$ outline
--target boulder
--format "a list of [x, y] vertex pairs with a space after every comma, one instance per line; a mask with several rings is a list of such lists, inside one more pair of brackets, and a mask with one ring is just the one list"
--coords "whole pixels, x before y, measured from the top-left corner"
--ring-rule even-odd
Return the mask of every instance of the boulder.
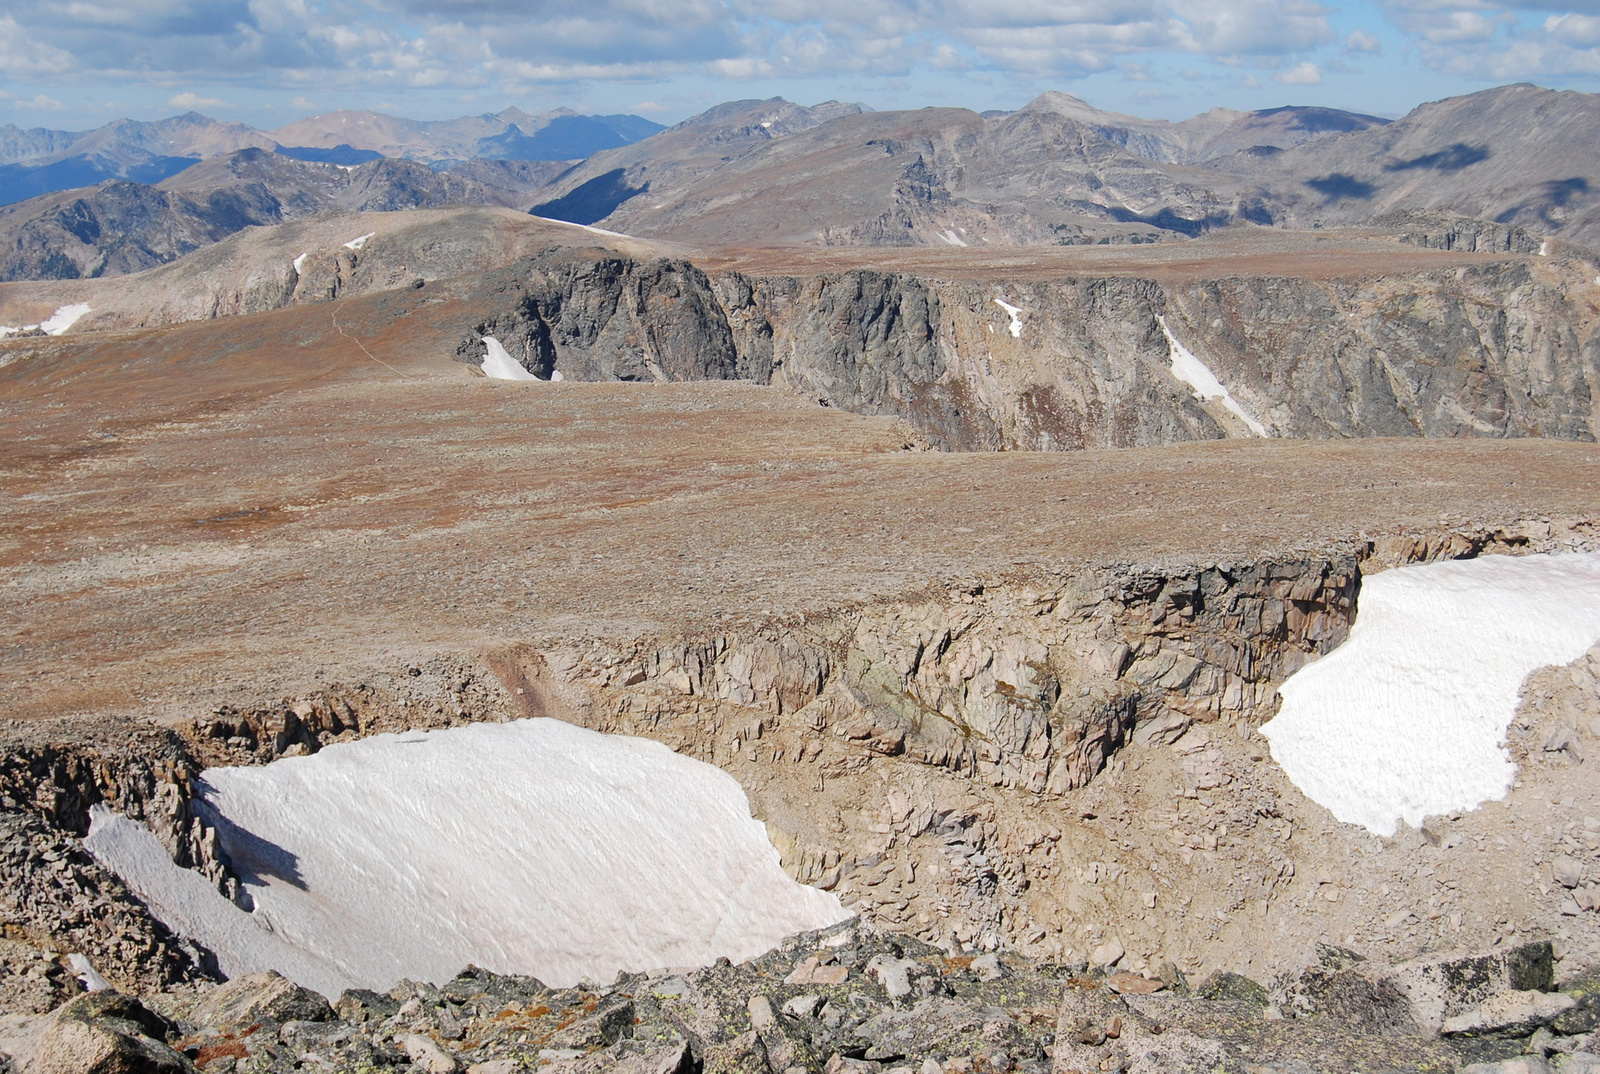
[[1600, 991], [1586, 991], [1575, 996], [1576, 1004], [1558, 1015], [1550, 1024], [1553, 1031], [1562, 1035], [1574, 1035], [1590, 1033], [1600, 1028]]
[[49, 1014], [32, 1019], [4, 1042], [15, 1074], [195, 1074], [191, 1062], [164, 1042], [175, 1027], [132, 998], [112, 991], [98, 991], [72, 999]]
[[1196, 987], [1195, 995], [1203, 999], [1241, 1002], [1260, 1007], [1267, 1007], [1270, 1001], [1266, 989], [1258, 983], [1242, 975], [1218, 970]]
[[415, 1067], [424, 1074], [456, 1074], [460, 1069], [460, 1060], [431, 1038], [418, 1034], [397, 1034], [394, 1040], [404, 1051]]
[[[974, 959], [969, 967], [971, 972], [979, 981], [986, 982], [1000, 979], [1004, 974], [1001, 963], [995, 954], [990, 953]], [[915, 962], [910, 965], [920, 965]]]
[[1122, 959], [1126, 953], [1123, 945], [1117, 938], [1113, 938], [1094, 948], [1090, 955], [1090, 962], [1092, 966], [1109, 968]]
[[1470, 1035], [1501, 1034], [1515, 1036], [1525, 1035], [1551, 1022], [1559, 1015], [1576, 1006], [1577, 1000], [1565, 994], [1534, 991], [1509, 991], [1492, 996], [1476, 1009], [1445, 1019], [1441, 1029], [1447, 1035]]
[[[684, 1041], [676, 1040], [643, 1049], [629, 1041], [622, 1041], [601, 1051], [580, 1057], [560, 1060], [538, 1067], [540, 1074], [691, 1074], [695, 1067], [692, 1051]], [[724, 1067], [730, 1069], [767, 1070], [763, 1059], [759, 1065]]]
[[591, 1014], [570, 1024], [553, 1035], [548, 1042], [550, 1047], [588, 1049], [615, 1045], [621, 1038], [633, 1036], [635, 1009], [632, 1001], [624, 997], [611, 997], [602, 1002]]
[[1513, 991], [1545, 991], [1553, 986], [1553, 952], [1548, 940], [1508, 949], [1495, 949], [1485, 952], [1452, 952], [1435, 954], [1390, 967], [1363, 966], [1364, 973], [1388, 982], [1407, 998], [1413, 1021], [1427, 1032], [1438, 1032], [1446, 1020], [1474, 1009], [1496, 994]]
[[1106, 1070], [1120, 1070], [1132, 1074], [1167, 1074], [1174, 1071], [1225, 1069], [1225, 1044], [1146, 1016], [1107, 988], [1070, 986], [1065, 990], [1057, 1021], [1052, 1066], [1053, 1074], [1094, 1074]]
[[1460, 1074], [1553, 1074], [1550, 1065], [1543, 1057], [1528, 1055], [1524, 1055], [1501, 1061], [1473, 1064], [1460, 1068]]
[[224, 983], [205, 996], [188, 1017], [196, 1025], [223, 1029], [268, 1022], [281, 1024], [292, 1021], [326, 1021], [335, 1017], [334, 1011], [322, 996], [298, 985], [274, 971], [243, 975]]

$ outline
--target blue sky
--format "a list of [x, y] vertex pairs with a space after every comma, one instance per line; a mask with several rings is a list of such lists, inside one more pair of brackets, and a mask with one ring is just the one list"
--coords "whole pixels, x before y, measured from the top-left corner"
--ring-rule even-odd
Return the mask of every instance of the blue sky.
[[532, 112], [563, 105], [587, 112], [635, 112], [669, 124], [723, 100], [780, 95], [807, 104], [829, 99], [854, 100], [882, 110], [939, 105], [1011, 110], [1049, 88], [1075, 94], [1102, 108], [1177, 119], [1217, 106], [1247, 109], [1314, 103], [1395, 117], [1421, 102], [1515, 81], [1590, 91], [1600, 90], [1600, 0], [1383, 0], [1350, 4], [1308, 0], [590, 0], [586, 3], [500, 0], [9, 0], [0, 17], [0, 122], [79, 129], [120, 117], [155, 118], [190, 109], [270, 128], [307, 114], [342, 108], [370, 108], [424, 119], [494, 111], [511, 104]]

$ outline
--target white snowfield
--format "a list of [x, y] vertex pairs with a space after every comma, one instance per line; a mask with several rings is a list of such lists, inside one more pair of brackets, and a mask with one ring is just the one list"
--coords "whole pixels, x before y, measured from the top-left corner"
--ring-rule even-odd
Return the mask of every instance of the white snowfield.
[[1516, 557], [1500, 556], [1391, 569], [1363, 579], [1357, 618], [1347, 641], [1332, 653], [1296, 672], [1279, 688], [1284, 701], [1279, 715], [1262, 727], [1274, 757], [1297, 787], [1341, 820], [1392, 837], [1400, 821], [1417, 828], [1427, 816], [1471, 809], [1506, 795], [1516, 770], [1503, 745], [1526, 676], [1541, 666], [1570, 663], [1600, 639], [1600, 553]]
[[37, 329], [50, 336], [58, 336], [63, 334], [85, 315], [91, 311], [91, 307], [86, 303], [76, 303], [60, 307], [48, 318], [38, 324], [22, 326], [0, 326], [0, 339], [12, 335]]
[[994, 302], [1006, 312], [1010, 319], [1009, 332], [1015, 338], [1020, 338], [1023, 329], [1023, 325], [1019, 315], [1024, 311], [1021, 307], [1013, 305], [1000, 298], [995, 298]]
[[345, 248], [355, 251], [359, 251], [364, 248], [367, 242], [376, 236], [376, 231], [362, 235], [355, 239], [343, 244]]
[[229, 975], [271, 968], [330, 996], [347, 987], [387, 988], [402, 977], [442, 982], [470, 963], [505, 973], [532, 974], [556, 986], [613, 978], [617, 971], [708, 964], [723, 955], [737, 961], [767, 951], [786, 935], [834, 924], [848, 916], [834, 896], [788, 878], [738, 783], [718, 769], [642, 739], [603, 735], [555, 720], [537, 719], [436, 731], [383, 735], [260, 767], [208, 769], [200, 815], [218, 826], [223, 849], [255, 902], [254, 913], [241, 912], [195, 874], [172, 865], [150, 834], [130, 821], [99, 812], [86, 845], [127, 880], [168, 924], [212, 949]]
[[1162, 316], [1157, 319], [1169, 344], [1169, 359], [1173, 374], [1189, 386], [1197, 397], [1203, 401], [1220, 401], [1223, 407], [1241, 419], [1255, 436], [1265, 438], [1270, 435], [1267, 429], [1241, 406], [1205, 363], [1198, 358], [1176, 339]]
[[948, 245], [958, 247], [967, 247], [969, 244], [957, 235], [953, 229], [945, 229], [944, 231], [936, 232], [937, 236]]
[[90, 809], [91, 827], [83, 845], [102, 864], [116, 873], [161, 922], [174, 932], [197, 940], [216, 954], [220, 971], [228, 978], [270, 968], [333, 999], [345, 988], [355, 987], [338, 966], [290, 944], [274, 932], [267, 917], [241, 911], [199, 873], [176, 866], [156, 836], [143, 825], [97, 804]]
[[295, 258], [292, 263], [294, 271], [298, 275], [303, 274], [304, 265], [309, 256], [309, 253], [302, 253]]
[[486, 346], [487, 352], [481, 367], [486, 376], [493, 379], [520, 381], [540, 381], [541, 379], [530, 372], [508, 354], [505, 348], [495, 337], [485, 335], [482, 339]]

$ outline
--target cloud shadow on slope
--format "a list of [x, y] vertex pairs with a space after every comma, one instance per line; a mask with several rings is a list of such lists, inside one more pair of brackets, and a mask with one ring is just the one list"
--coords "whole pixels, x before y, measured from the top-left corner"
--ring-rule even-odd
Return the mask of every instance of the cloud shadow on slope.
[[1456, 172], [1488, 159], [1493, 155], [1486, 146], [1474, 146], [1458, 142], [1442, 150], [1422, 155], [1403, 161], [1396, 161], [1384, 166], [1387, 172], [1398, 172], [1410, 170], [1432, 170], [1442, 172]]

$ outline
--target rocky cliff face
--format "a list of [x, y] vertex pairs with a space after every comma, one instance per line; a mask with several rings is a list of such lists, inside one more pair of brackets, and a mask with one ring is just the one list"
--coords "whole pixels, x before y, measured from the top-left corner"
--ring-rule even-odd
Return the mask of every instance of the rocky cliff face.
[[1203, 399], [1172, 372], [1174, 342], [1206, 364], [1244, 412], [1272, 435], [1305, 438], [1364, 436], [1541, 436], [1589, 440], [1600, 430], [1594, 401], [1600, 388], [1600, 343], [1596, 342], [1590, 265], [1574, 260], [1485, 262], [1482, 266], [1387, 276], [1324, 279], [1236, 274], [1188, 283], [1114, 276], [1047, 281], [977, 283], [865, 270], [801, 277], [709, 274], [684, 261], [639, 262], [598, 251], [560, 250], [503, 271], [496, 286], [508, 299], [472, 327], [457, 351], [467, 361], [482, 357], [481, 334], [494, 334], [534, 373], [577, 379], [673, 380], [736, 377], [813, 393], [820, 402], [860, 412], [902, 416], [935, 446], [957, 449], [1062, 449], [1139, 446], [1252, 434], [1249, 422], [1216, 398]]

